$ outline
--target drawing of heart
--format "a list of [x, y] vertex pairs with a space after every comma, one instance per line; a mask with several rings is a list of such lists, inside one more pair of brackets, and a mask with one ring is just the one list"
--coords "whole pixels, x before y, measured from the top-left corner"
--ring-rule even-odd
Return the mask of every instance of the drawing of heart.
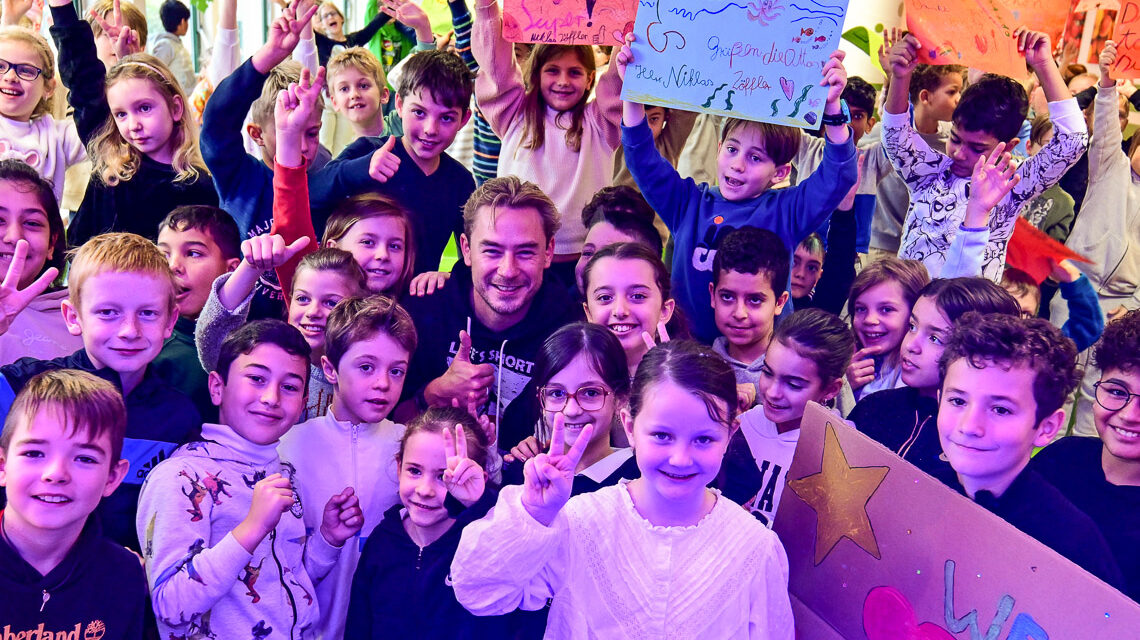
[[795, 86], [794, 81], [788, 79], [784, 77], [780, 77], [779, 81], [783, 92], [790, 101], [792, 99]]
[[633, 31], [634, 27], [634, 22], [627, 22], [623, 29], [619, 31], [615, 29], [610, 34], [617, 43], [623, 44], [625, 40], [625, 36]]
[[913, 607], [907, 598], [897, 588], [886, 586], [872, 588], [865, 600], [863, 610], [863, 624], [868, 640], [954, 640], [954, 636], [938, 625], [928, 622], [917, 624]]

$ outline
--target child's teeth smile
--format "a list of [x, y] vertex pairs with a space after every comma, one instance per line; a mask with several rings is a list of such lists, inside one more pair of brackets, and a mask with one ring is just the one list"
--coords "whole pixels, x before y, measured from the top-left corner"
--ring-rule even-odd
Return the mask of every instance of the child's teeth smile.
[[636, 329], [638, 325], [634, 324], [622, 323], [612, 324], [609, 327], [614, 333], [619, 334], [624, 334]]

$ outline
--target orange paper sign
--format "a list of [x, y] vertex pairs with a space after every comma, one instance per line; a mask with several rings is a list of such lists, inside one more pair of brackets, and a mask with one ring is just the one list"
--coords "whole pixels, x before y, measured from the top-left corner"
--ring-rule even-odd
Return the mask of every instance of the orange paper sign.
[[1060, 39], [1069, 14], [1070, 0], [1002, 0], [1003, 4], [1010, 9], [1016, 26], [1023, 25], [1033, 30], [1043, 32], [1049, 35], [1052, 43], [1056, 44]]
[[1113, 76], [1117, 78], [1130, 79], [1140, 78], [1140, 0], [1121, 0], [1120, 9], [1117, 15], [1113, 39], [1117, 44], [1117, 59], [1112, 68]]
[[1016, 26], [1011, 10], [993, 0], [905, 0], [907, 27], [922, 43], [918, 58], [919, 62], [930, 64], [960, 64], [1014, 78], [1023, 78], [1026, 74], [1024, 58], [1018, 51], [1013, 33]]

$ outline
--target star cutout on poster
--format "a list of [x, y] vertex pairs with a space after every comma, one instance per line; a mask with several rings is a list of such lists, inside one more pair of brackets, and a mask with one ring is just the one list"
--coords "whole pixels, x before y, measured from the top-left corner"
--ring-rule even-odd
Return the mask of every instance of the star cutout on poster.
[[863, 467], [850, 467], [832, 424], [827, 423], [820, 472], [789, 481], [787, 486], [816, 512], [817, 521], [814, 563], [817, 567], [843, 538], [847, 538], [877, 559], [882, 559], [866, 507], [870, 499], [884, 480], [889, 470], [887, 466]]

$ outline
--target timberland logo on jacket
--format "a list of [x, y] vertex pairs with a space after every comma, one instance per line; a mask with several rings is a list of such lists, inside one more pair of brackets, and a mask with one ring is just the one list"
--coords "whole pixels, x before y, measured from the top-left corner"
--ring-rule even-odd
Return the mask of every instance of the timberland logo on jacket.
[[12, 631], [9, 624], [4, 626], [0, 635], [0, 640], [101, 640], [106, 630], [104, 623], [100, 620], [94, 620], [87, 624], [84, 630], [82, 623], [76, 623], [72, 629], [56, 631], [46, 630], [44, 623], [40, 623], [36, 628], [23, 631]]

